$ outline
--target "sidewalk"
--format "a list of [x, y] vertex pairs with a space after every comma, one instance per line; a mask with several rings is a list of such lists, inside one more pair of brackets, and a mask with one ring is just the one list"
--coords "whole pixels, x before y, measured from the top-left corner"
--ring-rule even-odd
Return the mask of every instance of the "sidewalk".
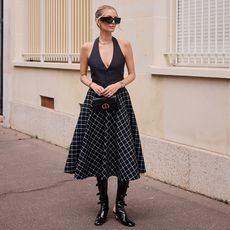
[[[0, 230], [85, 230], [98, 229], [113, 230], [128, 229], [115, 220], [111, 210], [114, 202], [116, 187], [116, 178], [112, 176], [109, 180], [110, 209], [107, 222], [102, 226], [98, 227], [94, 226], [94, 220], [99, 207], [98, 203], [97, 188], [95, 185], [95, 178], [90, 178], [83, 180], [73, 180], [72, 175], [64, 174], [63, 169], [67, 153], [66, 149], [59, 147], [31, 137], [13, 130], [3, 128], [0, 124]], [[142, 179], [131, 182], [126, 200], [128, 205], [126, 208], [130, 218], [136, 222], [136, 227], [131, 229], [146, 230], [230, 230], [230, 206], [220, 202], [192, 193], [177, 188], [154, 180], [143, 176]]]

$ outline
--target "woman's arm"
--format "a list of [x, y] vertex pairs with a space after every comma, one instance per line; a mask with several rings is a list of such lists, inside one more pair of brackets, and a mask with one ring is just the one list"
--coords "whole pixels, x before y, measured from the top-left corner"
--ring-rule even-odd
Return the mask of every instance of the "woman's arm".
[[129, 84], [134, 80], [136, 76], [135, 72], [135, 68], [133, 55], [132, 48], [130, 42], [123, 40], [121, 40], [120, 43], [123, 54], [124, 54], [126, 66], [127, 66], [128, 74], [123, 80], [118, 82], [114, 84], [112, 84], [105, 88], [103, 95], [108, 97], [113, 95], [119, 89]]
[[127, 66], [128, 74], [124, 79], [123, 81], [122, 79], [122, 84], [123, 82], [125, 86], [129, 84], [133, 81], [134, 81], [136, 77], [135, 70], [135, 66], [134, 61], [132, 48], [130, 42], [126, 41], [124, 41], [125, 45], [124, 46], [125, 53], [124, 53], [126, 65]]
[[87, 75], [88, 69], [88, 57], [89, 43], [84, 44], [81, 48], [80, 53], [80, 79], [82, 83], [89, 87], [92, 82], [88, 79]]
[[101, 94], [104, 90], [104, 88], [91, 81], [87, 76], [88, 68], [88, 59], [89, 55], [92, 45], [91, 43], [86, 43], [81, 47], [80, 54], [80, 78], [81, 82], [90, 88], [94, 90], [94, 92], [100, 96]]

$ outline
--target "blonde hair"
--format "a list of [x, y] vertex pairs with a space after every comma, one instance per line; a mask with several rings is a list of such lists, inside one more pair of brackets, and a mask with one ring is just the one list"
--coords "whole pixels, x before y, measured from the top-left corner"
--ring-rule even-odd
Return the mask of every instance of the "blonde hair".
[[109, 9], [114, 10], [117, 14], [117, 10], [112, 6], [108, 5], [103, 5], [99, 7], [98, 7], [97, 11], [95, 13], [95, 20], [98, 20], [102, 15], [103, 17], [104, 10]]

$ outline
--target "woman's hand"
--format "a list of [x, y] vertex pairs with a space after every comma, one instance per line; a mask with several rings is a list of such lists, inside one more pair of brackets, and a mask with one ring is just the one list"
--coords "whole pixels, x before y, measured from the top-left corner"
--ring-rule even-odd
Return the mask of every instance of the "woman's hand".
[[90, 86], [91, 90], [92, 88], [93, 90], [96, 94], [100, 96], [104, 94], [103, 93], [105, 90], [103, 87], [93, 82], [92, 82]]
[[103, 92], [102, 95], [106, 97], [110, 97], [114, 95], [121, 87], [121, 83], [119, 82], [112, 84], [106, 87]]

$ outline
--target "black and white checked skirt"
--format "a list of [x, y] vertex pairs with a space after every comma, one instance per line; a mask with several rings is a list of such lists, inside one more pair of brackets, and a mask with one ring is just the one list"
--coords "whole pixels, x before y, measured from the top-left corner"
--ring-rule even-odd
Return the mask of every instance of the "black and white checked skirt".
[[97, 112], [92, 109], [92, 101], [95, 95], [94, 91], [90, 89], [87, 93], [75, 130], [71, 144], [70, 143], [69, 154], [64, 168], [65, 173], [69, 173], [74, 174], [76, 179], [82, 179], [93, 176], [100, 176], [103, 178], [107, 178], [111, 176], [115, 176], [122, 180], [134, 180], [140, 178], [140, 173], [146, 173], [145, 165], [136, 121], [128, 91], [124, 88], [117, 93], [119, 103], [119, 107], [118, 111], [106, 112]]

